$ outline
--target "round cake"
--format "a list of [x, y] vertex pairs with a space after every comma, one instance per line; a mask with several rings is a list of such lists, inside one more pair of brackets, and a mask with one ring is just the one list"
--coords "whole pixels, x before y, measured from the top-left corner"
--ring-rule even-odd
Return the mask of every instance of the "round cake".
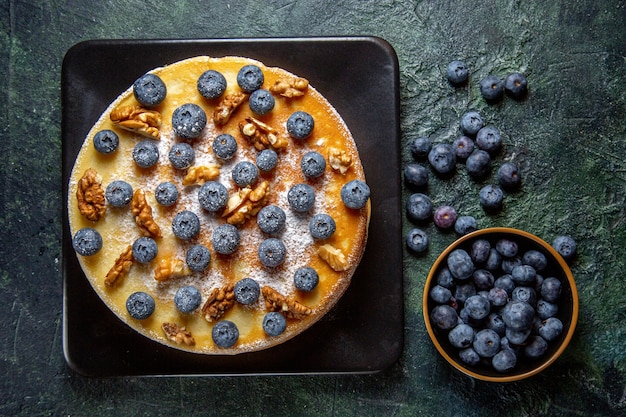
[[161, 67], [142, 75], [105, 110], [88, 134], [78, 154], [69, 182], [68, 205], [72, 243], [85, 275], [100, 298], [125, 323], [147, 337], [174, 348], [205, 354], [232, 354], [260, 350], [282, 343], [307, 329], [331, 309], [346, 290], [365, 249], [371, 208], [369, 191], [354, 139], [336, 110], [308, 81], [280, 68], [268, 67], [250, 58], [198, 56]]

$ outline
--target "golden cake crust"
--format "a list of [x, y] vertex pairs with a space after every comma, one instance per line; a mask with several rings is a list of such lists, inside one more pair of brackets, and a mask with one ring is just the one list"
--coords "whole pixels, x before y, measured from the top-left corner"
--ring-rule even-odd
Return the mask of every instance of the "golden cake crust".
[[[266, 67], [260, 62], [240, 57], [215, 58], [200, 56], [152, 70], [167, 85], [167, 96], [161, 104], [151, 109], [141, 108], [130, 87], [108, 107], [87, 135], [70, 176], [68, 204], [71, 235], [88, 226], [99, 231], [103, 240], [103, 248], [92, 256], [77, 256], [87, 278], [98, 295], [117, 316], [135, 330], [161, 343], [187, 351], [210, 354], [233, 354], [259, 350], [284, 342], [308, 328], [332, 308], [347, 288], [365, 249], [371, 205], [358, 210], [346, 208], [340, 197], [341, 186], [354, 179], [366, 180], [354, 140], [345, 124], [333, 107], [307, 82], [282, 69]], [[199, 138], [189, 141], [195, 151], [195, 165], [185, 170], [175, 169], [166, 157], [173, 143], [184, 142], [172, 130], [172, 112], [185, 103], [196, 103], [206, 112], [208, 122]], [[286, 229], [278, 236], [287, 246], [286, 262], [275, 268], [265, 267], [257, 257], [258, 243], [269, 237], [258, 228], [255, 215], [261, 207], [269, 204], [279, 205], [287, 215]], [[247, 95], [237, 86], [236, 77], [240, 67], [250, 64], [260, 66], [265, 78], [262, 88], [272, 90], [276, 103], [269, 115], [254, 116], [247, 103]], [[239, 188], [230, 177], [235, 163], [246, 160], [254, 163], [257, 153], [265, 147], [275, 148], [280, 158], [277, 167], [269, 173], [261, 173], [257, 182], [248, 189]], [[206, 178], [218, 180], [229, 190], [229, 209], [211, 214], [199, 205], [196, 193]], [[212, 250], [211, 235], [216, 226], [229, 222], [237, 225], [242, 243], [233, 255], [222, 255]], [[199, 75], [211, 68], [226, 76], [228, 87], [222, 98], [208, 100], [201, 96], [196, 87]], [[307, 183], [315, 189], [315, 205], [308, 214], [296, 213], [289, 207], [286, 196], [290, 187], [297, 183]], [[197, 213], [202, 231], [194, 238], [186, 242], [174, 236], [171, 226], [172, 218], [183, 209]], [[134, 188], [133, 201], [126, 207], [116, 209], [103, 200], [103, 190], [113, 180], [124, 180]], [[312, 133], [305, 141], [290, 138], [285, 127], [287, 118], [299, 109], [312, 115], [316, 123]], [[132, 319], [125, 307], [127, 297], [135, 291], [143, 291], [155, 298], [155, 312], [145, 320]], [[146, 169], [137, 166], [132, 159], [133, 146], [147, 138], [158, 145], [160, 156], [157, 166]], [[234, 301], [231, 287], [239, 280], [247, 277], [256, 280], [263, 290], [257, 302], [247, 306]], [[173, 302], [175, 291], [185, 285], [194, 285], [202, 294], [202, 306], [191, 313], [180, 313]], [[239, 338], [233, 347], [219, 348], [212, 340], [211, 330], [219, 320], [230, 320], [238, 326]], [[308, 179], [302, 174], [299, 163], [302, 155], [309, 150], [319, 151], [327, 161], [326, 171], [320, 178]], [[328, 239], [314, 240], [308, 230], [308, 221], [315, 213], [327, 213], [336, 221], [336, 232]], [[212, 251], [209, 267], [203, 272], [190, 272], [185, 263], [185, 251], [194, 244], [203, 244]], [[153, 236], [158, 245], [158, 256], [147, 265], [134, 261], [130, 247], [138, 237]], [[212, 141], [223, 132], [236, 137], [238, 149], [235, 159], [220, 161], [212, 152]], [[295, 268], [310, 266], [318, 272], [320, 284], [311, 292], [298, 291], [292, 282]], [[114, 130], [120, 138], [119, 147], [113, 154], [99, 154], [93, 147], [93, 136], [102, 129]], [[287, 318], [287, 328], [280, 336], [269, 337], [262, 330], [262, 318], [270, 310], [280, 310]], [[170, 181], [177, 185], [180, 197], [173, 206], [165, 207], [156, 202], [153, 191], [162, 181]], [[246, 138], [243, 133], [250, 122], [264, 134], [268, 128], [272, 136]], [[241, 103], [230, 113], [226, 96]]]

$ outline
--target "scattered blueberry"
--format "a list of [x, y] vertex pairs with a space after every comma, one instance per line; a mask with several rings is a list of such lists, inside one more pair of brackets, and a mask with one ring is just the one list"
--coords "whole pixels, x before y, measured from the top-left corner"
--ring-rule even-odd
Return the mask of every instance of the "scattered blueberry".
[[439, 143], [433, 146], [428, 155], [429, 162], [435, 171], [441, 174], [446, 174], [451, 172], [455, 169], [456, 163], [456, 153], [452, 146], [448, 144]]
[[247, 93], [251, 93], [256, 90], [260, 88], [264, 81], [264, 76], [262, 70], [258, 66], [254, 65], [246, 65], [239, 70], [237, 76], [237, 82], [239, 86], [243, 91]]
[[422, 159], [427, 158], [428, 154], [432, 147], [432, 143], [430, 139], [426, 137], [420, 137], [415, 139], [411, 142], [410, 149], [412, 154], [415, 159]]
[[223, 133], [216, 137], [212, 144], [212, 148], [215, 155], [219, 158], [223, 160], [229, 160], [233, 158], [236, 153], [238, 146], [236, 140], [231, 134]]
[[183, 313], [189, 313], [195, 310], [200, 306], [201, 300], [201, 293], [196, 287], [192, 286], [184, 286], [178, 289], [174, 297], [174, 302], [178, 310]]
[[276, 267], [280, 265], [284, 262], [286, 255], [286, 248], [282, 240], [275, 238], [269, 238], [260, 243], [258, 250], [258, 256], [261, 262], [264, 266], [272, 268]]
[[144, 292], [138, 291], [140, 292], [135, 292], [129, 295], [126, 302], [126, 307], [127, 311], [131, 317], [138, 320], [142, 320], [146, 319], [152, 315], [155, 309], [155, 301], [152, 296]]
[[360, 209], [366, 205], [370, 197], [370, 188], [366, 183], [360, 180], [352, 180], [342, 186], [340, 193], [341, 198], [345, 206], [351, 209]]
[[470, 138], [463, 135], [454, 140], [453, 145], [452, 145], [455, 152], [457, 158], [462, 159], [467, 159], [474, 149], [474, 141]]
[[478, 131], [475, 142], [478, 147], [479, 148], [488, 152], [493, 153], [500, 149], [502, 145], [502, 140], [501, 135], [499, 130], [493, 126], [485, 126]]
[[484, 120], [478, 112], [474, 111], [468, 111], [462, 115], [460, 122], [460, 126], [461, 130], [465, 135], [474, 137], [478, 132], [484, 125]]
[[211, 254], [208, 248], [200, 244], [198, 244], [193, 246], [187, 251], [186, 256], [186, 261], [187, 265], [191, 270], [196, 272], [200, 272], [206, 269], [210, 262], [211, 258]]
[[220, 97], [225, 91], [227, 86], [227, 82], [224, 76], [220, 72], [213, 70], [206, 70], [198, 79], [197, 84], [197, 88], [200, 94], [205, 98], [210, 99], [214, 99]]
[[124, 207], [128, 205], [131, 201], [133, 196], [133, 190], [131, 185], [124, 181], [120, 180], [115, 180], [110, 183], [107, 187], [105, 192], [105, 196], [109, 204], [114, 207]]
[[447, 305], [438, 305], [431, 310], [430, 318], [432, 322], [435, 327], [441, 330], [449, 330], [453, 328], [458, 324], [459, 318], [457, 313], [451, 306]]
[[176, 214], [172, 222], [172, 230], [175, 236], [181, 239], [186, 240], [190, 240], [198, 234], [200, 230], [200, 222], [198, 216], [191, 211], [185, 210]]
[[456, 221], [454, 226], [455, 232], [459, 235], [465, 235], [477, 230], [478, 228], [476, 220], [473, 216], [466, 215], [464, 216], [459, 216]]
[[574, 239], [570, 236], [562, 235], [564, 236], [559, 236], [554, 239], [552, 246], [565, 260], [569, 260], [573, 258], [576, 252], [576, 243]]
[[249, 98], [249, 107], [253, 113], [260, 116], [268, 114], [274, 108], [275, 104], [275, 100], [272, 94], [267, 90], [263, 89], [260, 89], [253, 91]]
[[234, 226], [230, 224], [224, 224], [217, 227], [213, 232], [212, 239], [212, 243], [215, 251], [224, 255], [229, 255], [235, 252], [239, 246], [240, 242], [240, 237], [238, 229]]
[[263, 149], [257, 156], [256, 160], [256, 164], [259, 170], [264, 172], [268, 172], [272, 170], [276, 167], [278, 160], [278, 155], [274, 150], [270, 149]]
[[494, 356], [500, 349], [500, 337], [494, 330], [488, 329], [482, 329], [476, 333], [472, 346], [479, 356], [486, 358], [490, 358]]
[[469, 70], [467, 66], [464, 62], [458, 60], [454, 60], [447, 65], [446, 72], [446, 76], [449, 82], [454, 85], [462, 85], [468, 80]]
[[167, 182], [163, 182], [158, 185], [155, 190], [155, 198], [158, 203], [164, 206], [172, 206], [177, 200], [179, 196], [178, 190], [175, 184], [169, 181]]
[[210, 212], [217, 212], [226, 206], [228, 199], [228, 192], [225, 186], [221, 183], [217, 181], [208, 181], [201, 186], [198, 192], [198, 200], [201, 206], [206, 210]]
[[430, 219], [432, 215], [433, 211], [433, 205], [430, 199], [427, 195], [420, 193], [413, 193], [409, 198], [406, 203], [406, 214], [409, 219], [415, 221], [421, 222]]
[[118, 148], [119, 144], [119, 137], [115, 132], [111, 130], [106, 129], [100, 131], [95, 134], [93, 140], [94, 148], [100, 153], [105, 154], [109, 154], [114, 152]]
[[157, 244], [155, 240], [149, 237], [143, 237], [136, 239], [132, 245], [132, 252], [133, 258], [137, 261], [141, 263], [149, 263], [156, 257], [158, 249]]
[[190, 167], [193, 163], [195, 159], [195, 153], [193, 149], [190, 144], [182, 142], [184, 143], [177, 143], [172, 146], [168, 155], [170, 161], [173, 167], [177, 169], [186, 169]]
[[476, 149], [467, 159], [465, 164], [468, 174], [473, 177], [477, 178], [485, 176], [490, 170], [491, 158], [488, 152], [480, 149]]
[[326, 162], [323, 156], [319, 152], [313, 151], [308, 151], [302, 158], [300, 162], [301, 170], [305, 177], [310, 178], [317, 178], [321, 176], [324, 172], [326, 168]]
[[318, 213], [313, 216], [309, 222], [309, 229], [311, 234], [314, 239], [326, 239], [333, 235], [336, 229], [336, 225], [334, 219], [330, 215], [323, 213]]
[[234, 288], [235, 299], [240, 303], [246, 305], [252, 304], [258, 300], [261, 290], [259, 285], [254, 279], [246, 277], [240, 280], [235, 283]]
[[480, 81], [480, 90], [483, 97], [488, 101], [496, 101], [502, 98], [504, 91], [504, 84], [503, 80], [499, 77], [492, 75], [486, 77]]
[[172, 128], [177, 135], [184, 139], [194, 139], [200, 136], [207, 122], [207, 116], [203, 109], [198, 105], [191, 103], [186, 103], [175, 109], [172, 115]]
[[521, 176], [518, 169], [517, 165], [511, 162], [504, 162], [500, 167], [497, 174], [498, 180], [501, 186], [505, 189], [510, 190], [514, 189], [520, 185], [521, 181]]
[[455, 249], [448, 255], [447, 260], [447, 265], [452, 275], [456, 278], [460, 280], [465, 280], [470, 278], [475, 270], [475, 266], [471, 259], [470, 255], [466, 251], [462, 249]]
[[508, 74], [504, 82], [504, 88], [506, 93], [513, 98], [520, 98], [524, 96], [527, 92], [527, 80], [524, 74], [517, 72], [513, 72], [515, 73]]
[[259, 171], [256, 165], [248, 161], [243, 161], [236, 164], [232, 171], [232, 177], [234, 181], [238, 186], [242, 187], [246, 187], [250, 186], [256, 182], [259, 175]]
[[455, 209], [451, 206], [447, 205], [443, 205], [434, 210], [433, 218], [435, 225], [440, 229], [444, 230], [448, 230], [453, 228], [456, 222], [457, 218], [457, 214]]
[[285, 331], [286, 327], [286, 320], [284, 316], [278, 312], [268, 312], [264, 317], [262, 324], [262, 326], [266, 334], [273, 337], [277, 336], [281, 334]]
[[134, 147], [132, 155], [133, 159], [138, 166], [142, 168], [149, 168], [153, 166], [158, 162], [159, 156], [159, 151], [157, 145], [151, 140], [143, 140], [139, 142]]
[[231, 321], [223, 320], [217, 323], [216, 323], [212, 330], [212, 338], [214, 342], [218, 347], [223, 348], [229, 348], [235, 345], [239, 337], [239, 332], [236, 324]]
[[426, 232], [418, 228], [412, 228], [407, 234], [406, 241], [407, 247], [416, 253], [423, 253], [428, 247], [429, 241], [428, 236]]
[[291, 187], [288, 193], [288, 202], [291, 208], [295, 211], [300, 213], [304, 213], [309, 211], [313, 206], [315, 202], [315, 193], [313, 187], [307, 184], [300, 183]]
[[97, 253], [103, 247], [103, 241], [99, 232], [92, 228], [82, 228], [76, 232], [72, 240], [72, 244], [75, 251], [82, 256], [91, 256]]
[[149, 73], [142, 76], [135, 81], [133, 85], [133, 93], [136, 100], [142, 105], [146, 107], [154, 107], [160, 104], [165, 99], [167, 92], [166, 85], [156, 74]]
[[275, 205], [267, 205], [260, 210], [257, 215], [257, 222], [261, 230], [266, 233], [270, 234], [274, 234], [280, 232], [283, 228], [286, 222], [286, 214], [279, 206]]
[[290, 115], [286, 123], [287, 130], [290, 135], [296, 139], [303, 140], [310, 136], [314, 127], [314, 119], [310, 114], [303, 111], [297, 111]]
[[404, 172], [404, 179], [406, 184], [410, 186], [419, 187], [423, 187], [427, 185], [429, 177], [428, 170], [420, 164], [414, 163], [410, 163], [405, 167]]
[[295, 271], [294, 276], [294, 283], [295, 287], [299, 290], [306, 291], [312, 291], [317, 285], [319, 281], [319, 276], [316, 270], [310, 267], [300, 267]]
[[483, 187], [482, 187], [479, 193], [479, 200], [480, 204], [485, 210], [490, 211], [494, 211], [498, 210], [502, 207], [504, 194], [502, 190], [497, 185], [489, 184]]
[[466, 348], [471, 346], [475, 335], [474, 329], [469, 325], [461, 323], [449, 331], [448, 335], [448, 339], [451, 345], [457, 348]]

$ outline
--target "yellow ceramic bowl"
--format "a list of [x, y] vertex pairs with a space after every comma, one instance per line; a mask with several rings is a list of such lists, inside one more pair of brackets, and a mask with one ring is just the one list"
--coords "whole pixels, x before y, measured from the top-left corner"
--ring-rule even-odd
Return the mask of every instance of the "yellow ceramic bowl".
[[[430, 271], [425, 284], [423, 299], [423, 313], [428, 333], [437, 350], [450, 364], [460, 371], [472, 377], [482, 380], [496, 382], [508, 382], [520, 380], [534, 375], [544, 370], [560, 356], [570, 342], [576, 326], [579, 308], [578, 296], [574, 278], [565, 260], [556, 252], [552, 246], [536, 236], [524, 231], [511, 228], [498, 227], [479, 230], [459, 238], [442, 252], [435, 262]], [[502, 238], [506, 238], [516, 241], [519, 246], [519, 254], [523, 254], [526, 250], [534, 249], [543, 253], [548, 261], [548, 267], [540, 274], [546, 278], [552, 276], [560, 279], [562, 286], [562, 293], [558, 302], [559, 308], [557, 316], [563, 323], [563, 331], [559, 339], [549, 342], [548, 350], [542, 358], [533, 360], [528, 359], [520, 355], [516, 366], [510, 373], [501, 373], [496, 371], [489, 365], [470, 366], [461, 361], [458, 355], [459, 349], [454, 347], [448, 342], [447, 333], [431, 326], [430, 313], [436, 305], [429, 297], [430, 289], [437, 284], [437, 276], [440, 270], [446, 267], [447, 256], [454, 250], [460, 248], [465, 249], [469, 253], [472, 243], [478, 239], [487, 239], [494, 248], [496, 242]]]

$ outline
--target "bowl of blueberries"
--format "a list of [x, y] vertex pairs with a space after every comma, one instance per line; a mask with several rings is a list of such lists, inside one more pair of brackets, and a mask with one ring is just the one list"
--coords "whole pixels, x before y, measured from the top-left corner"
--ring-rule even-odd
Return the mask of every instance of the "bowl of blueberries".
[[579, 304], [575, 281], [568, 264], [575, 251], [575, 243], [569, 236], [559, 236], [551, 245], [533, 234], [513, 228], [497, 227], [477, 230], [461, 237], [443, 251], [432, 266], [425, 284], [423, 300], [423, 313], [428, 333], [437, 350], [453, 367], [469, 376], [485, 381], [498, 382], [517, 381], [535, 375], [550, 366], [564, 351], [572, 338], [578, 318]]

